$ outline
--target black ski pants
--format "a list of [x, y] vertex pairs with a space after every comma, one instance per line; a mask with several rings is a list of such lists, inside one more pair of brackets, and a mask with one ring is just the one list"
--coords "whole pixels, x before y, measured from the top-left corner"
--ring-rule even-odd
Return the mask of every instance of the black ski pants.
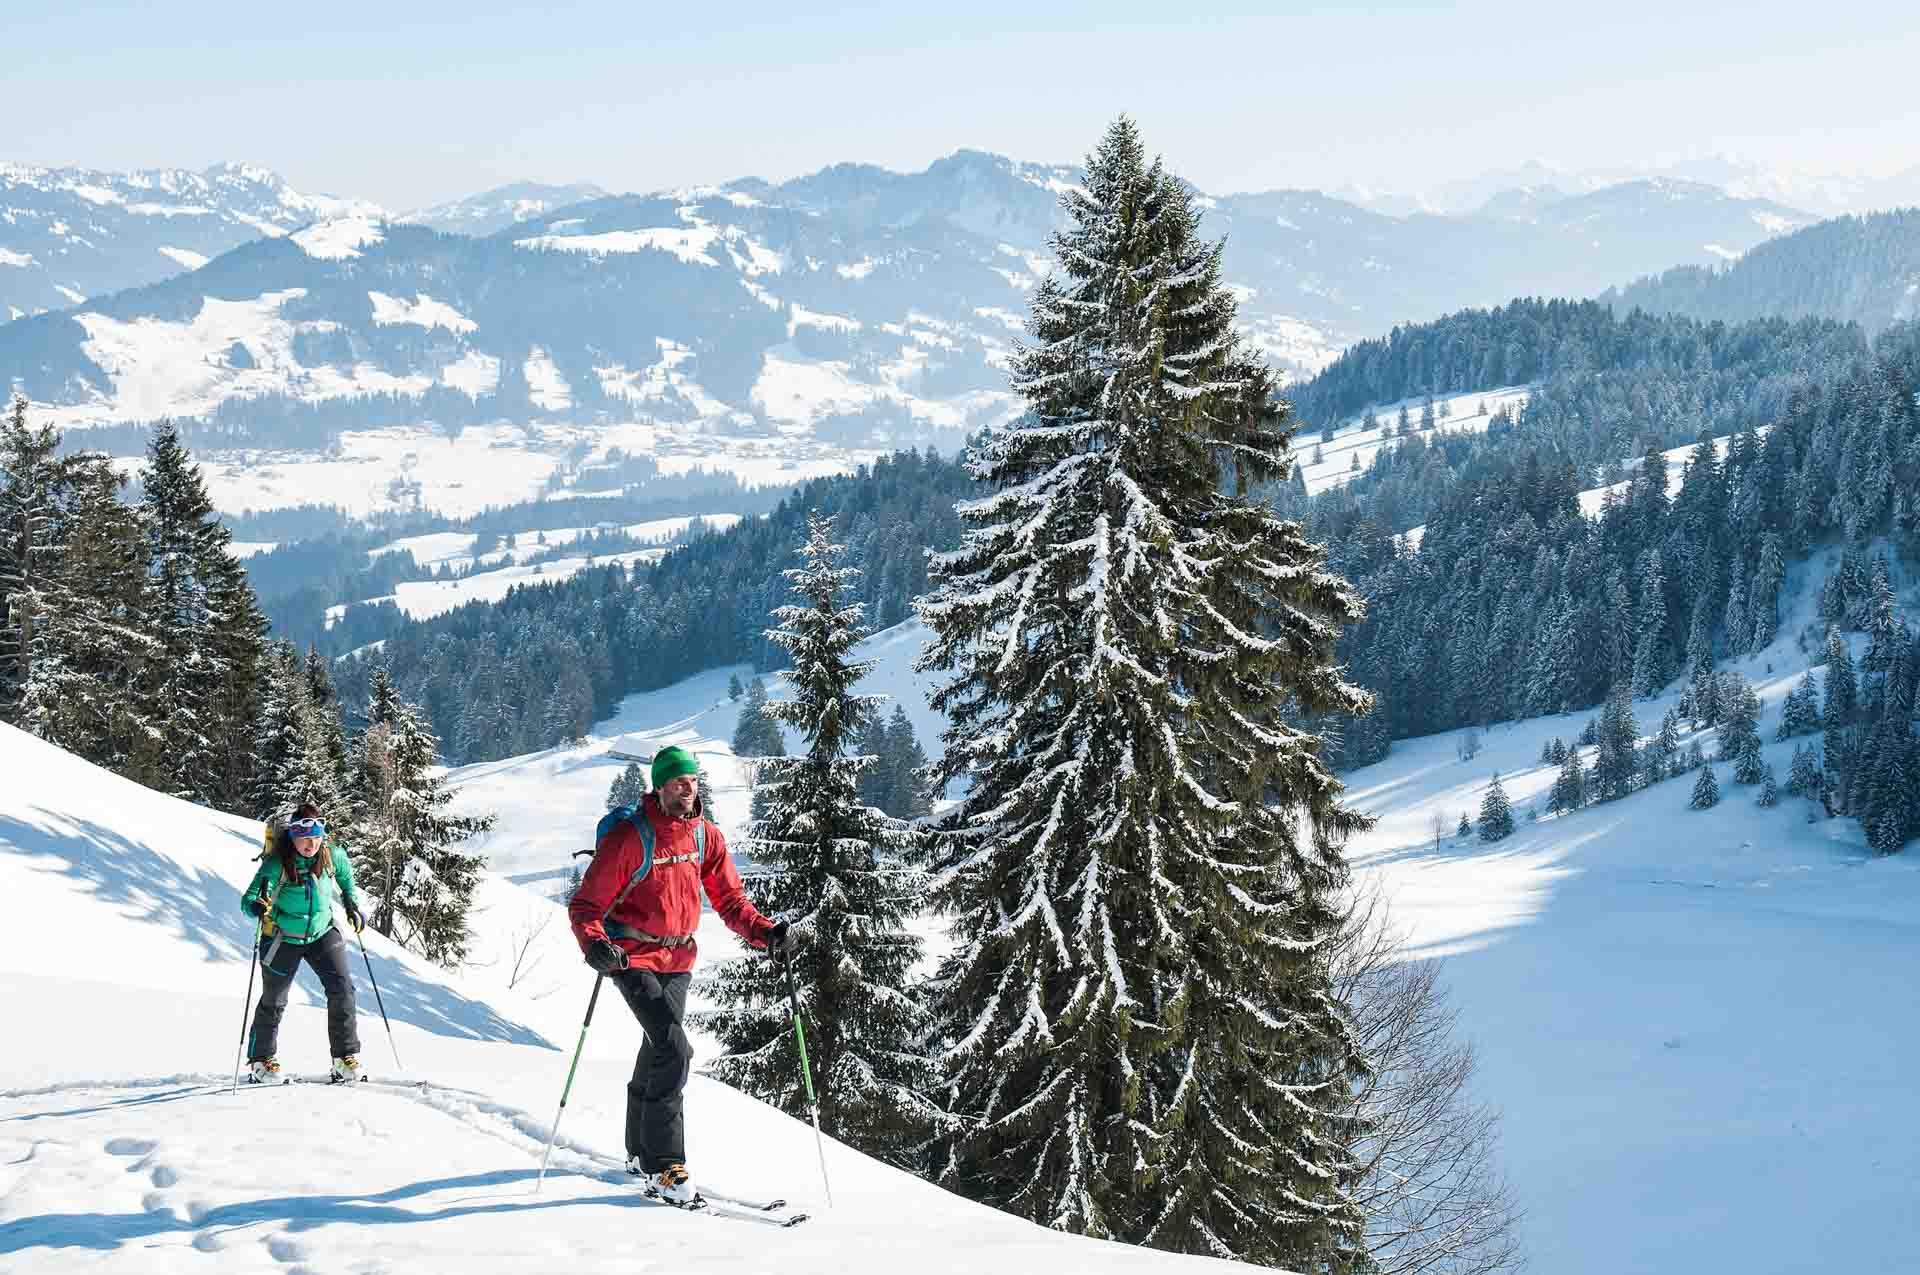
[[685, 1006], [692, 975], [629, 969], [611, 976], [644, 1032], [628, 1091], [625, 1139], [627, 1152], [647, 1171], [656, 1173], [685, 1159], [683, 1092], [691, 1071], [692, 1047], [684, 1027]]
[[247, 1055], [249, 1062], [276, 1057], [278, 1031], [294, 979], [303, 960], [318, 977], [326, 994], [328, 1031], [331, 1055], [336, 1058], [357, 1055], [361, 1049], [357, 1029], [356, 993], [350, 972], [347, 946], [337, 925], [313, 943], [294, 943], [276, 936], [264, 936], [257, 947], [263, 971], [263, 989], [254, 1014]]

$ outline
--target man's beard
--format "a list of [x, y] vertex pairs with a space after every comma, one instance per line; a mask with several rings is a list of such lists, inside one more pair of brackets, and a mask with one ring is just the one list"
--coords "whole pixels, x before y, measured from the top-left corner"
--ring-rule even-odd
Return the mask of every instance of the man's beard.
[[689, 817], [694, 811], [698, 802], [697, 794], [681, 799], [667, 799], [664, 803], [669, 813], [678, 817]]

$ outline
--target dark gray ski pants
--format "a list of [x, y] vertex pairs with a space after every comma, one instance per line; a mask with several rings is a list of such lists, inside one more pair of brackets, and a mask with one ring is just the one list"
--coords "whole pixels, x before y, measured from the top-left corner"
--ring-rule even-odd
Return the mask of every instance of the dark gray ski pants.
[[691, 1071], [692, 1047], [682, 1023], [692, 974], [629, 970], [611, 976], [645, 1033], [628, 1089], [625, 1141], [629, 1156], [637, 1157], [645, 1170], [656, 1173], [685, 1159], [683, 1092]]
[[249, 1062], [276, 1057], [278, 1029], [294, 979], [303, 960], [316, 973], [326, 994], [329, 1043], [333, 1058], [357, 1055], [361, 1049], [357, 1031], [356, 993], [349, 969], [347, 947], [338, 926], [313, 943], [297, 943], [279, 940], [275, 949], [276, 936], [262, 937], [257, 950], [262, 963], [263, 987], [254, 1015], [247, 1054]]

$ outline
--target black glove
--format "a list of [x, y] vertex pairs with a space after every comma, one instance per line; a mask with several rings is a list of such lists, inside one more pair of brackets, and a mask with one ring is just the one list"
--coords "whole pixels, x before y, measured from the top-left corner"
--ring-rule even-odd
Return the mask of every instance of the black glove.
[[765, 936], [766, 950], [771, 957], [779, 959], [792, 955], [800, 945], [797, 937], [790, 933], [788, 922], [780, 921], [774, 923]]
[[264, 899], [256, 896], [246, 902], [245, 906], [247, 911], [256, 917], [264, 916], [267, 910], [267, 905]]
[[357, 934], [363, 933], [365, 925], [365, 919], [359, 908], [351, 902], [346, 902], [345, 907], [349, 923]]
[[627, 953], [615, 943], [608, 939], [603, 938], [595, 941], [586, 953], [586, 962], [597, 971], [604, 974], [610, 974], [626, 969], [628, 962]]

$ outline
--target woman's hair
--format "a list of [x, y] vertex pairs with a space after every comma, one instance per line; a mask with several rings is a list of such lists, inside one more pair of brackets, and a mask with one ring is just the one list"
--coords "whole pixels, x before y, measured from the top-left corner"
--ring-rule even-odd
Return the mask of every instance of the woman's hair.
[[[284, 876], [290, 881], [298, 876], [300, 856], [294, 846], [291, 836], [283, 826], [276, 841]], [[333, 870], [330, 847], [327, 838], [320, 839], [320, 848], [313, 857], [313, 871], [318, 874], [330, 874]], [[304, 803], [295, 809], [288, 823], [306, 819], [322, 817], [318, 807], [310, 803]]]

